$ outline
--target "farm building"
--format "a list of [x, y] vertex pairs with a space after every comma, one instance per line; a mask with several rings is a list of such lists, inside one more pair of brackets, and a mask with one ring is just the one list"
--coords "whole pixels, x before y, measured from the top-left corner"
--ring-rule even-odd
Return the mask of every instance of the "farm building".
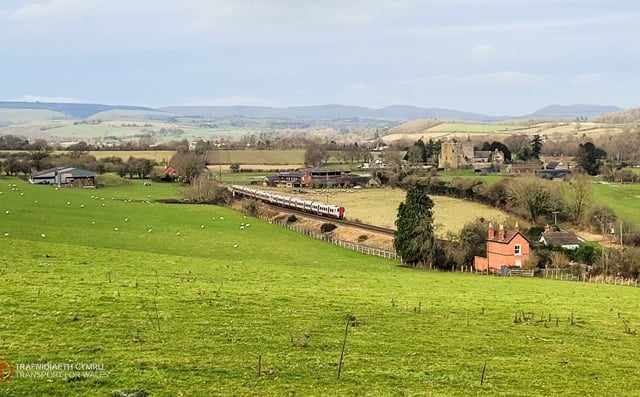
[[581, 242], [584, 242], [578, 236], [571, 232], [557, 230], [551, 226], [547, 225], [544, 232], [543, 232], [538, 241], [546, 246], [553, 246], [560, 247], [573, 250], [578, 248]]
[[530, 245], [528, 240], [519, 230], [517, 223], [515, 229], [510, 231], [505, 231], [502, 224], [496, 233], [491, 223], [489, 226], [486, 244], [487, 257], [482, 257], [476, 256], [474, 259], [474, 268], [478, 271], [486, 271], [490, 273], [498, 273], [504, 268], [519, 268], [528, 260], [530, 251]]
[[535, 174], [535, 173], [537, 166], [533, 164], [511, 164], [507, 166], [507, 173], [511, 174], [512, 175], [531, 175]]
[[264, 186], [285, 187], [302, 187], [302, 179], [303, 173], [299, 171], [294, 171], [292, 172], [280, 172], [274, 176], [265, 177], [263, 183]]
[[49, 184], [64, 187], [96, 187], [96, 174], [93, 172], [88, 170], [72, 167], [57, 167], [37, 172], [30, 175], [29, 180], [30, 184]]
[[318, 187], [345, 186], [366, 185], [370, 177], [353, 175], [350, 170], [328, 169], [308, 168], [306, 169], [298, 169], [292, 172], [281, 172], [274, 176], [266, 177], [262, 183], [266, 186], [289, 187]]

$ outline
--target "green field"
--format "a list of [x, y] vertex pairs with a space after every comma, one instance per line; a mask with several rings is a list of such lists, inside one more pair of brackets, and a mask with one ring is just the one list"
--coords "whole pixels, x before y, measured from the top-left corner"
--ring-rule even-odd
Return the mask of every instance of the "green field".
[[425, 131], [432, 132], [446, 132], [485, 133], [498, 133], [510, 132], [519, 127], [505, 125], [493, 124], [460, 123], [441, 123], [429, 128]]
[[[0, 395], [21, 396], [108, 396], [114, 391], [142, 389], [154, 396], [265, 395], [325, 396], [329, 395], [494, 396], [637, 396], [640, 389], [640, 336], [625, 330], [624, 319], [633, 330], [639, 328], [638, 288], [532, 279], [505, 278], [412, 270], [316, 241], [227, 209], [212, 206], [166, 205], [146, 201], [178, 194], [162, 185], [145, 187], [139, 184], [94, 190], [55, 189], [44, 186], [30, 186], [16, 179], [0, 179], [0, 298], [0, 336], [3, 342], [0, 355], [16, 364], [58, 363], [103, 365], [100, 370], [90, 374], [60, 373], [49, 378], [24, 378], [25, 370], [0, 385]], [[356, 326], [349, 329], [342, 379], [336, 378], [347, 313], [357, 316]], [[258, 357], [262, 356], [261, 377], [257, 376]], [[486, 362], [484, 385], [479, 383]], [[240, 229], [240, 222], [250, 222], [251, 226]]]
[[640, 184], [625, 184], [611, 183], [609, 184], [594, 184], [594, 201], [599, 205], [607, 205], [613, 209], [618, 218], [625, 220], [632, 223], [637, 226], [640, 226]]
[[211, 150], [207, 152], [207, 163], [212, 165], [219, 164], [263, 164], [268, 165], [272, 164], [281, 165], [298, 165], [304, 163], [304, 149], [278, 150], [262, 150], [248, 149], [246, 150]]

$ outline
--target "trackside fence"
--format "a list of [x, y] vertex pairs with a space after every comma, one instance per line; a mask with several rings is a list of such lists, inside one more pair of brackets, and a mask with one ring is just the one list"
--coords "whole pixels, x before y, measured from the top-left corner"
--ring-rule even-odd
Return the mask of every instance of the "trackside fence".
[[333, 238], [330, 234], [320, 233], [299, 227], [295, 224], [282, 219], [272, 219], [268, 217], [260, 216], [258, 217], [272, 224], [280, 226], [315, 239], [323, 241], [345, 248], [359, 252], [363, 254], [394, 260], [402, 260], [395, 252], [378, 249]]

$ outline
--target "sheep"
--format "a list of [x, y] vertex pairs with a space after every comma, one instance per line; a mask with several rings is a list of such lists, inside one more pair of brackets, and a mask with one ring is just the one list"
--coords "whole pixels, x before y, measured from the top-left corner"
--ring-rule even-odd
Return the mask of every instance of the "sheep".
[[202, 223], [200, 226], [201, 229], [204, 229], [205, 227], [204, 223], [203, 225]]
[[72, 203], [69, 201], [65, 203], [67, 204], [65, 205], [69, 205]]
[[5, 212], [6, 215], [9, 215], [10, 213], [9, 209], [8, 211], [7, 209]]
[[39, 235], [43, 238], [46, 238], [46, 234], [45, 233], [41, 233], [41, 235]]
[[178, 231], [176, 234], [176, 236], [180, 236], [182, 234]]
[[128, 220], [127, 216], [126, 218], [125, 216], [124, 221], [127, 222]]
[[148, 230], [148, 233], [151, 233], [152, 231], [152, 230], [150, 227]]
[[234, 244], [234, 246], [232, 247], [237, 248], [238, 246], [238, 244]]
[[10, 235], [10, 233], [6, 232], [4, 234], [5, 237], [9, 237]]
[[80, 208], [84, 208], [84, 204], [82, 204], [81, 203]]
[[119, 231], [119, 228], [118, 227], [114, 227], [114, 231]]

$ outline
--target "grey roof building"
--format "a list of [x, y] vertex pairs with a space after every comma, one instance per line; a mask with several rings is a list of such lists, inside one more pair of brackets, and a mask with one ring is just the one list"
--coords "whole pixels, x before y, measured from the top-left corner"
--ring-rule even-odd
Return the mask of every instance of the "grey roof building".
[[57, 167], [41, 171], [30, 174], [29, 182], [33, 184], [49, 184], [58, 186], [81, 187], [96, 187], [96, 174], [91, 171], [79, 168], [71, 167]]

